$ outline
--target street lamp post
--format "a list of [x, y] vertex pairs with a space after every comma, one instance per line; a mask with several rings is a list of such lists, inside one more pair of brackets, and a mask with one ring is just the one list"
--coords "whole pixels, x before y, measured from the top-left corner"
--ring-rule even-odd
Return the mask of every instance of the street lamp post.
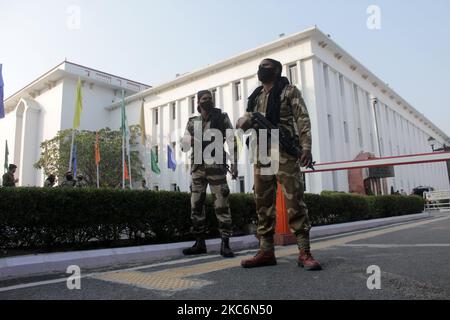
[[[438, 142], [432, 137], [431, 136], [428, 140], [428, 142], [433, 152], [450, 151], [450, 146], [448, 146], [444, 143], [442, 147], [443, 148], [435, 148], [435, 146]], [[450, 184], [450, 161], [446, 161], [447, 167], [447, 169], [449, 181]]]

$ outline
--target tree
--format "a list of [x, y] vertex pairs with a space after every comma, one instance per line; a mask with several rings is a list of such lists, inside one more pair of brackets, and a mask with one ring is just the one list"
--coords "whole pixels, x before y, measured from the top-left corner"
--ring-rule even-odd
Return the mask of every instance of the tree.
[[[99, 144], [101, 159], [99, 166], [101, 187], [116, 187], [122, 184], [122, 135], [121, 131], [114, 131], [108, 128], [99, 131]], [[68, 169], [72, 131], [72, 129], [59, 131], [54, 138], [41, 143], [41, 155], [39, 160], [33, 167], [44, 170], [45, 175], [54, 174], [58, 177], [59, 182], [62, 182]], [[76, 133], [75, 142], [77, 145], [77, 174], [82, 173], [89, 187], [95, 187], [97, 174], [95, 159], [95, 132], [82, 130]], [[142, 174], [145, 169], [142, 165], [137, 151], [131, 151], [130, 155], [131, 159], [131, 172], [133, 181], [140, 181], [142, 178]], [[140, 129], [135, 126], [130, 126], [131, 137], [130, 140], [130, 149], [133, 150], [137, 143], [137, 137]]]

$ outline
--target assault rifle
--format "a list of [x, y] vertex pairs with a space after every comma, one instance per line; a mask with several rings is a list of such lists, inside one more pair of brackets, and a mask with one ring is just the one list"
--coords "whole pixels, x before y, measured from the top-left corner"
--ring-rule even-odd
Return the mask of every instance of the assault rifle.
[[[302, 151], [299, 145], [298, 139], [292, 136], [286, 129], [282, 127], [278, 127], [274, 125], [264, 117], [261, 113], [257, 112], [253, 112], [251, 118], [252, 123], [257, 125], [259, 129], [266, 129], [270, 137], [271, 131], [276, 129], [279, 130], [279, 143], [282, 147], [285, 152], [294, 157], [299, 158], [301, 157]], [[312, 162], [307, 168], [314, 170], [314, 166], [315, 162]]]

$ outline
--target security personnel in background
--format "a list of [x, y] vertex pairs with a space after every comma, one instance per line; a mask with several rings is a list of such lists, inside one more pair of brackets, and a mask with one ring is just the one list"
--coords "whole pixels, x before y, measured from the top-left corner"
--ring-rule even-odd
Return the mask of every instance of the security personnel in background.
[[18, 179], [14, 177], [15, 172], [17, 168], [18, 167], [14, 164], [10, 164], [8, 168], [8, 171], [3, 175], [2, 179], [2, 183], [3, 187], [15, 187], [17, 182], [18, 182]]
[[77, 174], [77, 180], [75, 184], [75, 187], [78, 188], [86, 188], [88, 186], [85, 180], [84, 181], [84, 176], [81, 174]]
[[56, 177], [55, 176], [54, 174], [50, 174], [47, 178], [44, 183], [44, 187], [46, 188], [50, 188], [54, 186]]
[[73, 188], [75, 186], [76, 182], [73, 177], [73, 173], [71, 171], [67, 171], [69, 172], [66, 172], [65, 179], [61, 184], [60, 187], [65, 188]]
[[141, 183], [142, 190], [149, 190], [148, 186], [147, 188], [146, 180], [144, 178], [143, 180], [142, 178]]
[[260, 249], [256, 256], [250, 259], [241, 261], [241, 265], [245, 268], [259, 267], [277, 264], [274, 249], [274, 236], [276, 216], [276, 196], [277, 181], [281, 184], [285, 199], [287, 212], [289, 217], [289, 224], [296, 237], [299, 250], [298, 265], [308, 270], [321, 270], [321, 265], [311, 256], [309, 233], [311, 226], [306, 205], [303, 200], [304, 186], [300, 166], [306, 167], [312, 164], [311, 143], [311, 129], [309, 115], [300, 91], [294, 86], [290, 84], [287, 78], [281, 76], [282, 66], [280, 62], [272, 59], [265, 59], [259, 64], [258, 77], [263, 85], [257, 88], [249, 98], [247, 110], [245, 117], [239, 119], [237, 127], [246, 130], [241, 124], [251, 117], [252, 112], [258, 112], [264, 115], [266, 119], [276, 126], [285, 129], [293, 139], [298, 139], [302, 153], [299, 158], [288, 154], [280, 146], [279, 155], [279, 171], [269, 175], [261, 174], [262, 166], [259, 161], [254, 165], [254, 190], [258, 223], [257, 233], [260, 240]]
[[[199, 116], [195, 116], [190, 118], [187, 124], [185, 134], [181, 141], [182, 151], [187, 152], [192, 147], [194, 147], [191, 157], [191, 173], [192, 177], [191, 188], [191, 217], [193, 225], [192, 230], [196, 238], [195, 244], [190, 248], [184, 249], [183, 252], [186, 255], [202, 254], [207, 252], [205, 241], [206, 229], [206, 214], [204, 209], [204, 205], [206, 197], [206, 191], [208, 184], [214, 196], [214, 205], [216, 217], [217, 217], [222, 240], [220, 254], [224, 257], [234, 257], [234, 253], [229, 246], [229, 239], [232, 234], [232, 222], [228, 199], [230, 191], [226, 178], [227, 171], [226, 164], [226, 158], [221, 160], [219, 164], [215, 161], [211, 164], [206, 164], [202, 153], [210, 142], [204, 142], [200, 144], [194, 143], [194, 129], [196, 123], [201, 132], [195, 134], [203, 136], [207, 129], [215, 129], [220, 130], [225, 141], [227, 129], [233, 129], [231, 122], [227, 114], [214, 107], [211, 92], [206, 90], [197, 93]], [[231, 170], [234, 180], [237, 176], [237, 160], [235, 156], [231, 163]], [[194, 153], [200, 151], [202, 154], [201, 163], [194, 163]], [[233, 147], [234, 155], [237, 155], [237, 146], [234, 139], [232, 142], [227, 140], [229, 148]], [[201, 145], [203, 150], [195, 150], [196, 145]], [[224, 141], [219, 141], [224, 154], [223, 145]], [[214, 151], [210, 155], [214, 157]]]

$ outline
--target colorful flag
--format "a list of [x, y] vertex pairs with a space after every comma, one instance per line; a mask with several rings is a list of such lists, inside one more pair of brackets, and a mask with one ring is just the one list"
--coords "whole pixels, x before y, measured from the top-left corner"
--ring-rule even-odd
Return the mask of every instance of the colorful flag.
[[97, 131], [96, 135], [95, 148], [95, 162], [98, 167], [99, 164], [101, 159], [100, 155], [99, 144], [99, 136]]
[[73, 176], [76, 177], [77, 169], [77, 147], [76, 143], [73, 144], [72, 159], [72, 168]]
[[140, 113], [140, 119], [141, 137], [141, 141], [143, 146], [145, 146], [146, 137], [145, 126], [145, 120], [144, 105], [144, 101], [142, 101]]
[[237, 151], [237, 155], [234, 156], [238, 158], [235, 160], [239, 160], [240, 158], [243, 146], [242, 140], [241, 139], [239, 135], [236, 135]]
[[152, 148], [151, 153], [151, 169], [154, 173], [159, 174], [161, 173], [160, 169], [157, 162], [157, 158], [156, 154]]
[[80, 121], [82, 109], [82, 99], [81, 82], [81, 78], [78, 78], [77, 88], [76, 93], [75, 112], [73, 122], [73, 127], [74, 129], [78, 129], [80, 125]]
[[175, 172], [176, 169], [176, 163], [174, 159], [174, 156], [173, 151], [170, 145], [167, 146], [168, 154], [168, 168]]
[[6, 139], [5, 150], [5, 154], [4, 165], [5, 173], [8, 169], [9, 164], [8, 161], [9, 163], [8, 157], [9, 159], [9, 152], [7, 140]]
[[2, 64], [0, 64], [0, 119], [1, 119], [5, 117], [4, 104], [4, 84], [2, 74]]
[[127, 163], [125, 159], [124, 162], [124, 168], [125, 180], [129, 179], [129, 173]]

